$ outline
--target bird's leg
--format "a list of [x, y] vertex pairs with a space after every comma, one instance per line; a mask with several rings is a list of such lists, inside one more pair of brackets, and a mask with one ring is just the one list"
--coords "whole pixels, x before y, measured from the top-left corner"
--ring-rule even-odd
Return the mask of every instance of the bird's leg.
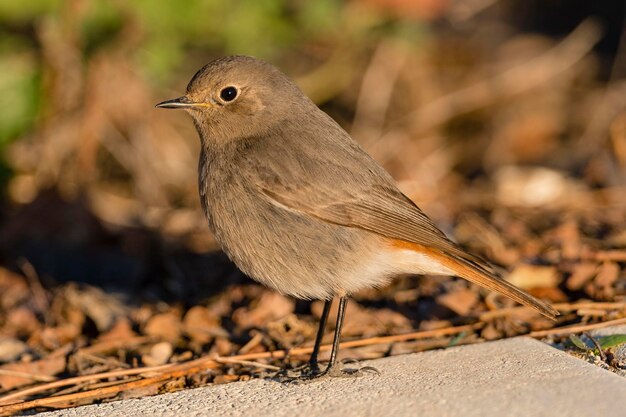
[[336, 361], [339, 349], [342, 328], [345, 315], [347, 300], [347, 296], [342, 296], [339, 300], [338, 312], [333, 343], [329, 363], [325, 371], [318, 376], [324, 375], [346, 377], [357, 377], [362, 375], [366, 372], [369, 372], [379, 374], [379, 371], [375, 368], [370, 366], [354, 369], [340, 369], [342, 366], [336, 367]]
[[323, 338], [328, 317], [332, 303], [333, 299], [325, 301], [322, 314], [320, 318], [318, 330], [315, 341], [314, 347], [310, 357], [309, 364], [310, 369], [312, 373], [318, 371], [319, 371], [318, 358], [320, 348], [321, 344]]
[[272, 376], [280, 380], [289, 381], [303, 379], [309, 379], [326, 374], [320, 370], [318, 359], [320, 348], [324, 334], [327, 321], [331, 306], [332, 306], [333, 298], [325, 301], [322, 313], [319, 321], [319, 325], [314, 345], [308, 364], [292, 369], [286, 366]]
[[323, 335], [332, 302], [332, 300], [326, 301], [324, 306], [316, 339], [309, 363], [303, 367], [295, 370], [283, 370], [274, 375], [274, 379], [286, 383], [304, 383], [312, 381], [324, 376], [337, 377], [357, 377], [362, 375], [366, 371], [379, 373], [376, 369], [368, 366], [357, 369], [341, 369], [341, 365], [337, 365], [337, 359], [347, 301], [347, 296], [342, 296], [339, 300], [338, 311], [331, 353], [327, 367], [323, 371], [319, 369], [318, 356]]
[[311, 379], [320, 377], [328, 374], [335, 369], [341, 334], [345, 313], [347, 299], [346, 295], [339, 298], [338, 312], [331, 353], [328, 364], [325, 370], [320, 370], [318, 362], [318, 355], [332, 301], [332, 299], [325, 302], [315, 343], [308, 366], [308, 370], [302, 373], [302, 379]]
[[347, 296], [342, 296], [339, 300], [336, 325], [335, 330], [331, 352], [329, 362], [324, 374], [328, 373], [335, 365], [338, 352], [344, 318], [347, 300]]

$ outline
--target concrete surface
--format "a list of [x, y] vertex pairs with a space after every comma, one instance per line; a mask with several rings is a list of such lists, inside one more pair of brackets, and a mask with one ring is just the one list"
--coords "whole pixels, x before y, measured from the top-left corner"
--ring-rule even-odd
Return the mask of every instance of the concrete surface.
[[255, 380], [201, 388], [157, 396], [82, 407], [40, 414], [47, 417], [126, 416], [305, 416], [309, 417], [322, 416], [461, 416], [465, 417], [514, 416], [623, 416], [626, 409], [626, 379], [570, 356], [540, 342], [525, 337], [500, 341], [387, 358], [361, 363], [377, 367], [381, 375], [367, 375], [357, 378], [333, 378], [300, 385], [288, 385], [262, 380]]

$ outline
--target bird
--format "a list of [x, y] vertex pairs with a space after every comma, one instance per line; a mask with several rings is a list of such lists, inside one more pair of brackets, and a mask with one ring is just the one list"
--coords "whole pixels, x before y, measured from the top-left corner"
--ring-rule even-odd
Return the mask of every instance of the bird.
[[[530, 295], [503, 279], [487, 262], [465, 250], [446, 236], [416, 204], [399, 190], [393, 178], [336, 122], [305, 95], [294, 81], [272, 64], [250, 56], [234, 55], [216, 59], [201, 68], [191, 79], [183, 96], [158, 103], [157, 108], [185, 110], [192, 118], [201, 142], [198, 180], [200, 201], [211, 232], [222, 249], [240, 270], [253, 279], [283, 294], [300, 299], [323, 300], [324, 305], [312, 354], [302, 378], [315, 378], [338, 373], [337, 357], [348, 297], [360, 290], [386, 286], [396, 275], [421, 274], [458, 276], [487, 289], [500, 293], [553, 319], [559, 314], [551, 305]], [[331, 351], [327, 366], [319, 367], [318, 355], [333, 299], [338, 299], [337, 316]]]

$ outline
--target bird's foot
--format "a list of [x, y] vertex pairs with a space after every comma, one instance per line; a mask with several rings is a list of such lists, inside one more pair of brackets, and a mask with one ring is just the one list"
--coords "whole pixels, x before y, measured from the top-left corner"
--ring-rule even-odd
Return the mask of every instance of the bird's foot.
[[330, 369], [325, 370], [329, 376], [334, 377], [340, 377], [344, 378], [357, 377], [363, 376], [366, 374], [373, 374], [380, 375], [380, 371], [376, 368], [371, 366], [358, 367], [354, 368], [351, 367], [349, 368], [344, 365], [349, 364], [353, 364], [358, 363], [358, 360], [348, 358], [341, 361], [340, 364], [334, 366]]
[[307, 364], [294, 368], [288, 367], [284, 367], [280, 370], [268, 376], [269, 379], [284, 383], [312, 380], [319, 378], [325, 375], [326, 371], [322, 370], [317, 363], [307, 363]]
[[284, 368], [269, 377], [269, 379], [277, 381], [277, 382], [298, 384], [307, 383], [327, 378], [342, 378], [359, 377], [369, 373], [372, 374], [381, 374], [375, 367], [367, 366], [360, 368], [346, 368], [343, 363], [350, 363], [347, 361], [332, 366], [321, 369], [317, 363], [313, 364], [309, 363], [300, 367], [291, 369]]

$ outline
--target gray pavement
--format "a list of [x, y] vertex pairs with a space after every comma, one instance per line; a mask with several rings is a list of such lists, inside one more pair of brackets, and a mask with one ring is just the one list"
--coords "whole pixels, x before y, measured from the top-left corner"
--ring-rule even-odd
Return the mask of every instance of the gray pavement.
[[47, 417], [126, 416], [308, 416], [400, 416], [461, 416], [465, 417], [516, 416], [532, 417], [537, 416], [626, 416], [626, 379], [570, 356], [543, 343], [527, 338], [515, 338], [501, 341], [392, 357], [361, 363], [379, 368], [381, 375], [367, 375], [357, 378], [332, 378], [301, 385], [288, 385], [262, 380], [255, 380], [201, 388], [157, 396], [82, 407], [40, 414]]

